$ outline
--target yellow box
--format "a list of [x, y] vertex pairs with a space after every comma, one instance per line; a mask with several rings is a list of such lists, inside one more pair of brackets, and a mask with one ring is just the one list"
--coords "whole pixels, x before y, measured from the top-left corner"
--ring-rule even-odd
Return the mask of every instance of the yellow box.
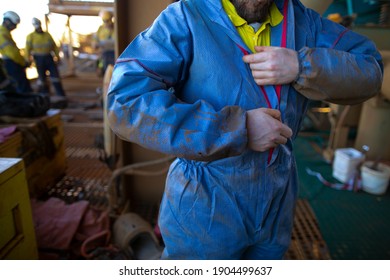
[[[16, 131], [4, 142], [0, 144], [0, 157], [17, 157], [21, 154], [22, 144], [22, 133], [18, 131]], [[0, 129], [2, 127], [1, 123], [0, 125]]]
[[33, 221], [30, 201], [24, 167], [22, 159], [14, 158], [0, 158], [0, 246], [0, 259], [18, 260], [31, 260], [38, 259], [38, 253]]
[[0, 126], [13, 125], [17, 126], [18, 132], [14, 134], [5, 142], [0, 145], [0, 157], [4, 157], [23, 158], [30, 195], [38, 197], [45, 192], [48, 186], [53, 184], [65, 174], [66, 170], [66, 161], [63, 126], [59, 110], [49, 110], [48, 114], [42, 117], [26, 119], [24, 118], [0, 118]]

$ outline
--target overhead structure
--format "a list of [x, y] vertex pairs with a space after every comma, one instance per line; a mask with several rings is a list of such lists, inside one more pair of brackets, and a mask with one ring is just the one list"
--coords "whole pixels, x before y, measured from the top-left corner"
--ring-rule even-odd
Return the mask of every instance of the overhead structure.
[[68, 71], [67, 76], [74, 76], [76, 72], [75, 71], [73, 52], [72, 31], [70, 27], [70, 18], [73, 16], [99, 16], [99, 13], [103, 10], [109, 11], [114, 13], [114, 4], [115, 0], [99, 0], [95, 1], [79, 0], [49, 0], [48, 7], [50, 13], [54, 13], [67, 15], [68, 19], [66, 25], [69, 34], [68, 36], [70, 41], [68, 51], [69, 56], [68, 67]]
[[114, 0], [99, 0], [95, 1], [81, 0], [49, 0], [48, 8], [49, 6], [49, 12], [54, 13], [64, 14], [70, 16], [74, 15], [85, 16], [98, 16], [100, 11], [103, 9], [113, 12], [114, 10]]

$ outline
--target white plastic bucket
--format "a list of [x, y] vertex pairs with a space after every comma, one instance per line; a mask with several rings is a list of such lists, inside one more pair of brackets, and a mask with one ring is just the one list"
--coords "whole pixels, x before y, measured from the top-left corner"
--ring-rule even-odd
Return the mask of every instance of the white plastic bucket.
[[333, 163], [333, 174], [332, 172], [333, 177], [346, 184], [356, 173], [359, 164], [364, 161], [364, 154], [361, 152], [353, 148], [344, 148], [335, 150], [335, 155]]
[[380, 195], [384, 194], [387, 190], [389, 184], [390, 176], [390, 166], [380, 163], [377, 165], [377, 170], [371, 169], [373, 162], [369, 161], [363, 164], [361, 169], [362, 183], [362, 189], [367, 192], [371, 194]]

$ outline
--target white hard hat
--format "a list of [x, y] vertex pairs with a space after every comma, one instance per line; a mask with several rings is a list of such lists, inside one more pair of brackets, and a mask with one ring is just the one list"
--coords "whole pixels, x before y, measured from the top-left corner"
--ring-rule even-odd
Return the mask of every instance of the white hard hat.
[[37, 18], [33, 17], [35, 18], [32, 18], [32, 25], [36, 28], [41, 26], [41, 21]]
[[3, 16], [4, 19], [9, 19], [12, 23], [16, 25], [20, 23], [20, 18], [18, 14], [12, 11], [8, 11], [4, 13]]

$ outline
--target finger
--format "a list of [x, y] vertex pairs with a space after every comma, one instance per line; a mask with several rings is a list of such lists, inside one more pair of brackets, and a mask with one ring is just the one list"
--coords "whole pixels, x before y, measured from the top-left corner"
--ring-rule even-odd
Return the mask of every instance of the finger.
[[255, 46], [255, 51], [258, 52], [267, 52], [275, 50], [280, 49], [280, 47], [270, 46]]
[[275, 78], [256, 78], [254, 79], [256, 83], [256, 84], [261, 86], [272, 85], [276, 85], [280, 84], [276, 82]]
[[244, 55], [243, 58], [242, 58], [245, 63], [252, 63], [254, 58], [253, 59], [253, 54], [247, 54], [249, 55]]
[[252, 75], [254, 79], [276, 79], [277, 75], [277, 74], [270, 71], [271, 70], [263, 69], [252, 69], [252, 67], [254, 68], [258, 68], [262, 67], [260, 65], [254, 66], [251, 65]]
[[250, 64], [255, 63], [265, 62], [267, 60], [266, 55], [265, 53], [254, 53], [256, 54], [252, 54], [244, 55], [243, 57], [243, 61]]
[[269, 115], [275, 119], [279, 120], [280, 122], [281, 118], [281, 114], [279, 110], [266, 108], [265, 107], [264, 112]]
[[281, 135], [275, 139], [274, 142], [276, 144], [286, 144], [288, 139], [288, 138], [285, 137]]
[[280, 135], [286, 138], [290, 138], [291, 137], [293, 133], [291, 129], [291, 127], [290, 129], [287, 125], [283, 124], [281, 128]]
[[269, 73], [269, 69], [267, 68], [267, 64], [265, 60], [263, 61], [258, 61], [249, 64], [251, 70], [254, 71], [258, 71], [262, 73], [258, 73], [254, 72], [251, 74], [256, 74], [267, 75], [265, 74]]

